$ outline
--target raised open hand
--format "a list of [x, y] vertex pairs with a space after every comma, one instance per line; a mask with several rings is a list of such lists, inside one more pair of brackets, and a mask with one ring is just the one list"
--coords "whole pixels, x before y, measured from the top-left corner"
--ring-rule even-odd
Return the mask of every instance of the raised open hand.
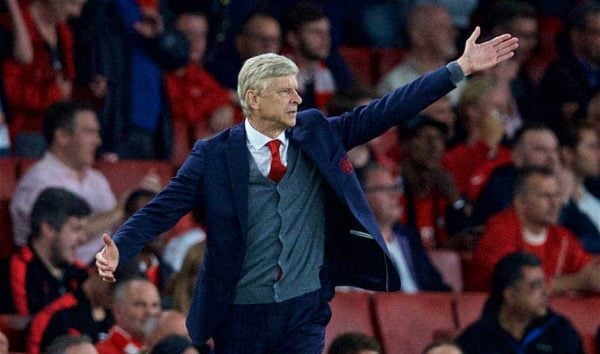
[[490, 68], [503, 61], [510, 58], [514, 55], [514, 50], [518, 48], [518, 38], [513, 37], [509, 34], [500, 35], [484, 43], [476, 43], [481, 31], [478, 25], [466, 42], [464, 53], [457, 61], [461, 67], [465, 75], [469, 75], [475, 72]]

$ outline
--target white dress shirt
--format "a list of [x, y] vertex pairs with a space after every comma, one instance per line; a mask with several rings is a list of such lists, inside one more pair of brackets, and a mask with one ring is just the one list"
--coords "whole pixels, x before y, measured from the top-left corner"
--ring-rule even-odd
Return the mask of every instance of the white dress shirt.
[[[256, 130], [250, 123], [247, 118], [245, 121], [245, 127], [247, 138], [247, 146], [259, 170], [263, 176], [267, 177], [270, 171], [271, 162], [272, 158], [270, 150], [266, 144], [270, 141], [274, 139], [263, 134]], [[289, 140], [283, 131], [276, 139], [281, 142], [280, 151], [281, 161], [284, 166], [287, 166], [287, 152], [289, 144]]]

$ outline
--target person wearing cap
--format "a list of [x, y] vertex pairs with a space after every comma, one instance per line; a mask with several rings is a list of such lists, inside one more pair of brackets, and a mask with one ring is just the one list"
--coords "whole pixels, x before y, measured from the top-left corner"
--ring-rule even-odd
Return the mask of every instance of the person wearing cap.
[[207, 232], [206, 250], [187, 320], [188, 330], [194, 344], [200, 346], [213, 337], [216, 353], [248, 353], [283, 352], [322, 353], [324, 345], [325, 328], [331, 315], [328, 302], [334, 295], [334, 285], [347, 285], [381, 291], [400, 290], [400, 282], [374, 217], [370, 210], [346, 151], [381, 134], [401, 121], [411, 117], [449, 91], [466, 75], [488, 68], [512, 56], [518, 40], [507, 34], [480, 44], [475, 43], [480, 31], [476, 29], [468, 41], [461, 58], [382, 98], [340, 116], [326, 118], [317, 110], [297, 111], [302, 99], [298, 93], [297, 66], [288, 58], [274, 54], [262, 54], [246, 61], [239, 75], [237, 91], [247, 120], [210, 139], [198, 142], [177, 175], [157, 197], [128, 220], [112, 239], [105, 234], [105, 248], [97, 254], [96, 261], [100, 274], [108, 281], [115, 281], [114, 272], [119, 263], [132, 257], [149, 241], [169, 228], [194, 207], [201, 209]]

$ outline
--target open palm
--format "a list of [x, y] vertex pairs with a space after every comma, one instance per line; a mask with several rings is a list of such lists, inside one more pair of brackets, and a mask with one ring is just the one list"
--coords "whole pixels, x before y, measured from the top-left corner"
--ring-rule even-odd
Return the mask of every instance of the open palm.
[[510, 58], [514, 55], [514, 51], [518, 46], [518, 39], [508, 34], [500, 35], [488, 41], [481, 43], [476, 43], [481, 31], [479, 27], [476, 27], [471, 36], [467, 39], [464, 52], [462, 56], [457, 61], [466, 75], [490, 68], [505, 60]]

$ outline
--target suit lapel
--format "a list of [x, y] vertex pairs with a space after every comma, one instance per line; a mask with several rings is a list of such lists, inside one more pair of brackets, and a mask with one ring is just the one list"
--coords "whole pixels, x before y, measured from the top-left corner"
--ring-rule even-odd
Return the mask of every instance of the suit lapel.
[[231, 129], [231, 134], [226, 152], [227, 166], [231, 189], [233, 192], [235, 206], [241, 227], [242, 234], [245, 235], [247, 232], [248, 206], [248, 194], [249, 172], [248, 150], [246, 143], [245, 125], [241, 124]]

